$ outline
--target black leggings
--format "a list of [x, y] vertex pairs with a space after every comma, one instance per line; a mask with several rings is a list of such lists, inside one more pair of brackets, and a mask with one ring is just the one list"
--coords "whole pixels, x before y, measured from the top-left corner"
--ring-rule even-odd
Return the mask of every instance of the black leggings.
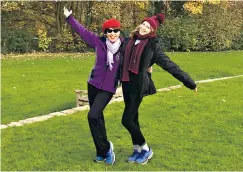
[[139, 113], [138, 115], [138, 110], [143, 98], [141, 97], [137, 87], [136, 84], [134, 84], [130, 82], [124, 82], [123, 84], [122, 82], [123, 95], [124, 97], [125, 107], [122, 119], [122, 123], [124, 127], [128, 130], [131, 136], [133, 145], [140, 145], [140, 146], [144, 145], [145, 141], [145, 139], [140, 129], [139, 121], [138, 119]]
[[93, 139], [96, 148], [96, 152], [97, 156], [105, 157], [106, 154], [110, 148], [110, 144], [107, 138], [104, 118], [103, 111], [111, 99], [113, 95], [113, 93], [101, 90], [89, 84], [88, 85], [88, 97], [89, 101], [90, 109], [88, 113], [88, 120], [90, 129]]

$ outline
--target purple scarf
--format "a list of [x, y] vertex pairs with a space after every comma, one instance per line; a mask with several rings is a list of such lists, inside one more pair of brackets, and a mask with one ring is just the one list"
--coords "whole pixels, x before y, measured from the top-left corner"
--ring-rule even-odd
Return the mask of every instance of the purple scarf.
[[[147, 45], [149, 38], [152, 38], [156, 36], [155, 32], [145, 35], [140, 35], [138, 34], [140, 33], [136, 32], [133, 38], [130, 39], [126, 47], [125, 51], [123, 67], [122, 81], [130, 81], [129, 76], [129, 71], [131, 71], [133, 73], [138, 74], [139, 70], [140, 63], [140, 59], [145, 46]], [[134, 45], [136, 40], [140, 40], [140, 42], [136, 45]]]

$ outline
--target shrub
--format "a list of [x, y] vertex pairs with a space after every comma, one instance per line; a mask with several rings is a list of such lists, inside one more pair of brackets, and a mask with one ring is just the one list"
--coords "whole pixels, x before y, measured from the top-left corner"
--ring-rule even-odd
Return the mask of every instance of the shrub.
[[181, 17], [176, 17], [172, 19], [167, 19], [164, 26], [160, 27], [158, 31], [158, 35], [159, 35], [161, 39], [160, 44], [162, 45], [163, 49], [170, 50], [180, 50], [185, 51], [196, 50], [198, 49], [197, 44], [197, 36], [199, 31], [198, 27], [198, 23], [194, 19], [187, 16], [179, 16]]
[[50, 51], [61, 52], [65, 51], [66, 52], [81, 52], [92, 51], [80, 37], [75, 33], [74, 32], [74, 37], [69, 33], [66, 32], [61, 35], [59, 33], [54, 39], [53, 37], [52, 42], [50, 46]]
[[198, 45], [201, 50], [208, 50], [217, 51], [231, 49], [234, 40], [238, 40], [236, 39], [239, 38], [241, 32], [242, 24], [242, 17], [240, 9], [237, 8], [237, 4], [233, 5], [229, 7], [225, 7], [222, 5], [213, 5], [209, 4], [204, 6], [204, 8], [203, 15], [199, 16], [198, 17], [198, 23], [200, 23], [200, 26], [201, 30], [198, 34]]
[[232, 42], [232, 49], [239, 50], [243, 50], [243, 32], [242, 32], [239, 37], [238, 37], [234, 40]]
[[20, 53], [26, 53], [32, 51], [33, 43], [33, 35], [32, 35], [24, 30], [19, 30], [21, 29], [15, 30], [9, 30], [3, 29], [2, 32], [2, 43], [1, 41], [2, 47], [2, 53], [9, 53], [13, 52]]

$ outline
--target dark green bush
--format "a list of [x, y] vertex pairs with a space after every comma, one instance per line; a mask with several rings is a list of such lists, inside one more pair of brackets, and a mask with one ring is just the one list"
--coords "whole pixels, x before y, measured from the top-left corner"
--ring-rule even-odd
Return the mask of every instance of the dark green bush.
[[173, 15], [168, 15], [165, 24], [158, 30], [158, 34], [161, 38], [160, 44], [165, 50], [172, 51], [219, 51], [233, 49], [242, 49], [243, 45], [242, 27], [243, 25], [241, 11], [235, 6], [231, 8], [224, 8], [220, 6], [214, 5], [205, 5], [204, 8], [203, 14], [195, 15], [178, 15], [177, 17], [173, 17]]
[[69, 33], [66, 32], [61, 35], [59, 33], [56, 37], [52, 38], [52, 41], [49, 48], [49, 51], [54, 52], [83, 52], [92, 51], [80, 37], [79, 37], [75, 32], [74, 37]]
[[232, 45], [232, 49], [239, 50], [243, 50], [243, 32], [242, 32], [239, 37], [237, 37], [234, 41], [233, 39]]
[[2, 29], [2, 34], [1, 32], [2, 37], [2, 41], [1, 43], [2, 49], [2, 53], [9, 53], [13, 52], [18, 53], [24, 53], [31, 52], [33, 49], [33, 43], [34, 45], [33, 39], [33, 35], [32, 35], [24, 30], [19, 30], [21, 29], [15, 30], [10, 30]]
[[210, 5], [210, 4], [204, 6], [203, 15], [197, 16], [197, 23], [199, 23], [200, 28], [200, 32], [198, 32], [198, 44], [199, 50], [206, 50], [215, 51], [226, 50], [231, 49], [234, 43], [234, 40], [239, 40], [236, 38], [239, 38], [242, 31], [241, 32], [242, 24], [242, 20], [241, 9], [238, 9], [237, 6], [231, 6], [231, 8], [224, 8], [223, 6], [215, 5]]
[[172, 19], [167, 19], [164, 26], [160, 27], [159, 31], [158, 29], [158, 34], [161, 38], [161, 42], [160, 43], [164, 49], [168, 50], [187, 51], [194, 50], [198, 50], [197, 43], [197, 39], [198, 33], [200, 30], [198, 28], [198, 24], [195, 20], [194, 18], [186, 16], [185, 17], [181, 16], [180, 17], [176, 17]]

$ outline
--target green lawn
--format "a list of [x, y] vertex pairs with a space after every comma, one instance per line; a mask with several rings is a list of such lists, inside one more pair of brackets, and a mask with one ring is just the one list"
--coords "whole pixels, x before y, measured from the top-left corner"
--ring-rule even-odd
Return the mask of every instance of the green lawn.
[[[140, 109], [140, 120], [141, 128], [146, 138], [147, 142], [152, 148], [154, 152], [154, 157], [147, 165], [129, 164], [125, 162], [132, 149], [131, 140], [129, 134], [121, 124], [121, 117], [124, 106], [122, 102], [109, 105], [105, 111], [106, 125], [109, 139], [114, 143], [117, 162], [112, 166], [108, 166], [103, 163], [98, 164], [91, 161], [95, 156], [95, 152], [86, 117], [87, 111], [79, 112], [69, 116], [56, 117], [46, 121], [13, 128], [2, 129], [1, 166], [3, 171], [86, 171], [90, 170], [97, 171], [127, 171], [131, 170], [138, 171], [208, 171], [243, 171], [243, 137], [242, 106], [243, 102], [242, 97], [243, 91], [242, 87], [243, 77], [238, 78], [201, 84], [198, 85], [198, 94], [184, 87], [179, 89], [166, 92], [160, 92], [152, 96], [146, 97], [143, 102]], [[196, 68], [194, 65], [196, 75], [201, 75], [200, 71], [196, 72]], [[232, 74], [238, 74], [233, 70]]]
[[[86, 83], [90, 72], [94, 63], [94, 57], [92, 53], [90, 54], [43, 54], [15, 56], [6, 56], [1, 60], [2, 76], [1, 81], [2, 85], [1, 96], [2, 107], [1, 124], [7, 124], [13, 121], [17, 121], [36, 116], [43, 115], [53, 112], [75, 107], [75, 89], [86, 89]], [[205, 52], [173, 53], [168, 53], [172, 60], [177, 63], [180, 67], [191, 75], [193, 79], [197, 80], [229, 76], [243, 74], [242, 51], [228, 51], [226, 52]], [[180, 83], [169, 74], [157, 66], [154, 66], [153, 76], [156, 87], [159, 88], [175, 85]]]

